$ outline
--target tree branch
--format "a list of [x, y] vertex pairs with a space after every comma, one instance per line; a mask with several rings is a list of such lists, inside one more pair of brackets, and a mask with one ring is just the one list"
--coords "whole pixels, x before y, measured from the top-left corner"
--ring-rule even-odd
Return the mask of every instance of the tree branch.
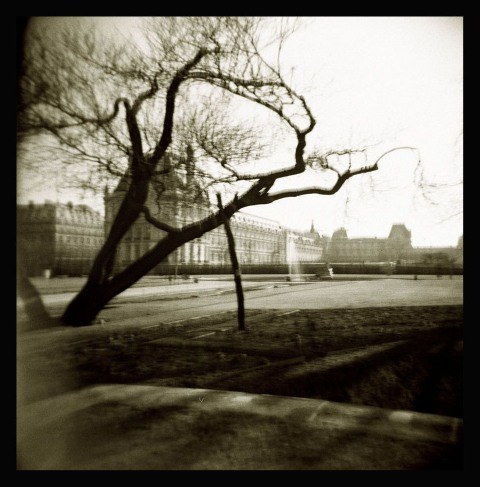
[[152, 215], [148, 207], [147, 206], [143, 206], [141, 210], [145, 217], [146, 221], [153, 225], [155, 227], [168, 233], [179, 233], [183, 230], [169, 225], [160, 221]]
[[175, 101], [177, 93], [181, 83], [186, 79], [188, 72], [200, 62], [202, 58], [210, 52], [205, 49], [199, 49], [196, 55], [180, 69], [176, 73], [171, 82], [166, 94], [166, 104], [162, 135], [148, 161], [153, 167], [160, 160], [171, 141], [173, 126], [173, 119], [175, 107]]
[[250, 205], [259, 205], [268, 204], [281, 199], [300, 196], [308, 194], [331, 195], [335, 194], [343, 185], [347, 180], [354, 176], [371, 172], [378, 170], [378, 163], [387, 155], [395, 151], [402, 150], [409, 150], [418, 152], [417, 148], [407, 146], [390, 149], [379, 157], [377, 159], [374, 164], [370, 166], [366, 166], [340, 174], [336, 171], [338, 175], [337, 182], [330, 188], [313, 187], [268, 194], [264, 192], [258, 195], [255, 202]]
[[374, 171], [379, 168], [375, 165], [373, 166], [367, 167], [352, 171], [347, 172], [340, 176], [338, 178], [335, 184], [330, 188], [313, 187], [301, 189], [287, 191], [271, 194], [262, 194], [253, 205], [257, 205], [268, 204], [281, 199], [300, 196], [308, 194], [331, 195], [335, 194], [343, 185], [348, 179], [356, 175], [357, 175]]
[[156, 77], [155, 77], [152, 83], [152, 84], [151, 88], [138, 96], [134, 103], [132, 107], [132, 113], [137, 114], [139, 109], [140, 109], [142, 103], [156, 94], [159, 88], [158, 85]]
[[[193, 79], [205, 80], [211, 84], [217, 86], [234, 94], [261, 105], [276, 113], [284, 121], [298, 134], [307, 134], [312, 131], [316, 124], [316, 121], [303, 96], [299, 95], [292, 89], [282, 81], [281, 77], [277, 75], [279, 80], [271, 81], [263, 79], [257, 80], [251, 79], [247, 80], [229, 75], [225, 73], [214, 73], [206, 71], [196, 71], [190, 73], [189, 77]], [[304, 129], [299, 128], [297, 124], [293, 122], [292, 117], [285, 113], [284, 106], [288, 103], [285, 101], [281, 101], [281, 96], [289, 98], [289, 104], [294, 105], [297, 101], [304, 111], [302, 115], [308, 117], [308, 123]], [[257, 91], [266, 88], [271, 88], [268, 93], [264, 93]]]
[[[124, 103], [126, 111], [126, 121], [129, 134], [132, 146], [132, 161], [138, 162], [143, 160], [143, 153], [142, 140], [141, 136], [140, 131], [136, 117], [136, 113], [131, 107], [128, 101], [126, 99]], [[137, 170], [139, 164], [132, 164], [132, 173]]]
[[111, 122], [118, 114], [120, 103], [129, 103], [125, 98], [119, 98], [115, 100], [114, 105], [113, 112], [103, 118], [93, 118], [85, 117], [78, 113], [69, 111], [66, 107], [50, 103], [48, 105], [77, 120], [76, 122], [70, 122], [55, 123], [47, 122], [42, 116], [38, 115], [39, 123], [32, 123], [28, 125], [29, 130], [45, 129], [50, 131], [59, 130], [67, 128], [71, 128], [89, 124], [93, 124], [99, 126], [105, 125]]

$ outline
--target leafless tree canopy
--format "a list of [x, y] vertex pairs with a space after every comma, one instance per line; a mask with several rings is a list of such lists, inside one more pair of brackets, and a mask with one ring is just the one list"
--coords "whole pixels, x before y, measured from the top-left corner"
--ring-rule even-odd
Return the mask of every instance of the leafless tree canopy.
[[[223, 208], [226, 219], [243, 207], [270, 203], [279, 199], [307, 194], [335, 194], [350, 177], [377, 170], [380, 158], [353, 166], [351, 154], [367, 153], [365, 148], [320, 153], [308, 148], [307, 139], [317, 122], [305, 98], [288, 83], [282, 71], [282, 47], [296, 28], [295, 19], [232, 17], [162, 17], [145, 19], [137, 37], [103, 34], [86, 20], [71, 19], [66, 29], [50, 34], [32, 26], [26, 48], [19, 133], [44, 137], [63, 152], [62, 157], [72, 165], [68, 178], [82, 173], [91, 184], [112, 176], [121, 177], [128, 173], [129, 187], [106, 241], [95, 262], [86, 286], [66, 310], [65, 321], [76, 324], [88, 323], [107, 301], [132, 284], [178, 246], [220, 225], [222, 221], [214, 204], [209, 218], [177, 228], [152, 216], [145, 204], [149, 191], [162, 174], [174, 168], [160, 163], [168, 150], [181, 155], [191, 150], [198, 162], [196, 177], [202, 190], [213, 195], [221, 191], [229, 200]], [[155, 247], [118, 275], [112, 276], [112, 262], [119, 242], [141, 213], [154, 225], [168, 233]], [[274, 182], [303, 173], [309, 167], [321, 175], [327, 173], [334, 176], [333, 184], [273, 192]], [[102, 296], [89, 313], [79, 311], [93, 291]], [[262, 166], [276, 146], [290, 147], [290, 152]]]

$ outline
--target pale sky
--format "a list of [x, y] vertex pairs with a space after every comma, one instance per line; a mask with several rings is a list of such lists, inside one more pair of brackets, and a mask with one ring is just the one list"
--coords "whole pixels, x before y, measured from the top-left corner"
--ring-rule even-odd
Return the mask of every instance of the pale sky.
[[[433, 186], [427, 189], [431, 202], [427, 202], [413, 183], [417, 159], [415, 153], [403, 150], [385, 158], [377, 172], [352, 178], [335, 196], [313, 195], [284, 200], [264, 207], [250, 207], [245, 211], [279, 221], [284, 226], [299, 229], [308, 229], [313, 221], [318, 231], [329, 236], [342, 225], [351, 237], [387, 237], [392, 223], [404, 223], [412, 232], [412, 243], [416, 246], [454, 246], [463, 232], [463, 20], [459, 17], [309, 17], [304, 19], [306, 24], [290, 41], [284, 54], [285, 64], [294, 66], [292, 82], [298, 92], [304, 93], [318, 123], [306, 142], [325, 148], [336, 148], [378, 144], [380, 152], [399, 146], [415, 146], [419, 151], [426, 180]], [[40, 190], [32, 176], [19, 172], [17, 188], [19, 202], [51, 200], [81, 202], [98, 208], [102, 199], [82, 201], [80, 196], [61, 190], [62, 174], [52, 177], [50, 188], [45, 185]], [[126, 18], [121, 23], [128, 25]]]

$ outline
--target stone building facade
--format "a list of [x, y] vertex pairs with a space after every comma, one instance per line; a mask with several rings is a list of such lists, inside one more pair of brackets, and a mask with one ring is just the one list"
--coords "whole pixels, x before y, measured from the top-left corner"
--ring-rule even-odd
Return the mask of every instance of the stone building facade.
[[[175, 168], [157, 180], [155, 185], [150, 187], [148, 199], [146, 205], [149, 209], [152, 216], [159, 220], [172, 226], [179, 228], [187, 224], [205, 218], [209, 213], [209, 204], [205, 197], [195, 183], [195, 166], [191, 155], [177, 161], [167, 154], [162, 162], [164, 167], [170, 166]], [[120, 243], [116, 256], [114, 267], [115, 271], [125, 268], [144, 254], [160, 241], [167, 233], [157, 228], [147, 221], [142, 213], [132, 226]], [[209, 233], [182, 246], [170, 254], [163, 263], [171, 264], [192, 263], [202, 264], [209, 261], [209, 250], [213, 236]], [[108, 233], [129, 185], [128, 174], [120, 180], [115, 190], [109, 193], [106, 189], [104, 194], [105, 214], [105, 237]]]
[[387, 238], [349, 238], [344, 227], [335, 231], [327, 245], [325, 254], [329, 262], [346, 263], [393, 262], [424, 264], [454, 264], [463, 265], [463, 236], [459, 239], [457, 247], [413, 247], [411, 243], [411, 233], [404, 224], [393, 224]]
[[95, 256], [104, 241], [103, 220], [101, 215], [86, 205], [80, 205], [55, 203], [48, 200], [41, 204], [35, 204], [31, 202], [25, 205], [17, 205], [17, 241], [20, 247], [19, 257], [23, 260], [18, 265], [24, 265], [29, 276], [54, 275], [83, 275], [88, 274]]
[[[410, 230], [402, 223], [393, 224], [387, 238], [348, 238], [346, 228], [341, 228], [334, 232], [331, 238], [319, 234], [312, 225], [309, 231], [301, 232], [283, 227], [276, 221], [253, 215], [245, 211], [240, 211], [231, 217], [230, 223], [235, 239], [238, 261], [245, 265], [257, 265], [328, 262], [335, 263], [397, 262], [401, 261], [418, 262], [423, 258], [420, 251], [412, 247]], [[163, 162], [164, 166], [174, 168], [160, 180], [161, 193], [151, 188], [147, 205], [152, 215], [162, 221], [177, 228], [202, 219], [217, 209], [197, 187], [195, 162], [191, 153], [180, 159], [167, 154]], [[162, 264], [179, 265], [230, 265], [230, 260], [224, 226], [220, 226], [201, 237], [187, 243], [169, 255]], [[116, 270], [125, 268], [158, 243], [165, 232], [154, 227], [141, 215], [121, 242], [116, 258]], [[105, 192], [105, 230], [107, 234], [128, 186], [128, 177], [123, 177], [113, 192]], [[161, 265], [155, 270], [151, 273], [161, 272]]]
[[[238, 260], [240, 264], [278, 264], [285, 261], [285, 248], [282, 244], [284, 237], [284, 231], [278, 222], [239, 211], [231, 217], [230, 222], [232, 232], [235, 238], [235, 246]], [[230, 263], [230, 258], [225, 230], [223, 226], [218, 227], [210, 232], [210, 240], [207, 253], [207, 261], [212, 264], [219, 265], [225, 265]]]
[[[300, 232], [284, 228], [278, 222], [240, 211], [231, 217], [230, 223], [235, 240], [237, 254], [240, 264], [282, 264], [293, 258], [301, 262], [321, 262], [324, 251], [324, 240], [313, 227], [308, 232]], [[177, 227], [203, 219], [216, 209], [196, 185], [195, 174], [196, 170], [193, 156], [188, 154], [184, 160], [175, 160], [168, 154], [162, 164], [176, 168], [162, 177], [160, 186], [163, 191], [159, 192], [152, 186], [146, 204], [155, 218], [172, 226]], [[230, 264], [230, 260], [224, 227], [222, 225], [199, 238], [189, 242], [170, 254], [162, 264], [202, 264], [223, 265]], [[127, 266], [153, 247], [166, 233], [153, 226], [141, 215], [134, 224], [122, 241], [116, 257], [115, 267], [117, 271]], [[114, 191], [105, 193], [105, 236], [109, 230], [128, 186], [128, 175], [119, 182]]]
[[[387, 238], [349, 238], [344, 227], [334, 232], [331, 238], [319, 234], [312, 225], [309, 231], [301, 232], [283, 227], [276, 221], [239, 211], [230, 220], [240, 265], [257, 265], [330, 262], [339, 263], [400, 262], [434, 264], [450, 263], [463, 265], [463, 235], [455, 247], [411, 247], [411, 232], [402, 224], [394, 224]], [[102, 244], [127, 188], [127, 182], [124, 177], [114, 191], [105, 193], [105, 221], [98, 212], [85, 205], [61, 204], [48, 201], [42, 204], [17, 205], [17, 240], [21, 251], [18, 255], [29, 276], [56, 275], [86, 275], [90, 270], [93, 260]], [[180, 226], [206, 217], [214, 208], [209, 209], [208, 202], [193, 191], [185, 192], [185, 188], [194, 186], [194, 166], [182, 163], [179, 170], [168, 176], [169, 181], [165, 180], [165, 190], [157, 200], [157, 194], [152, 190], [148, 203], [153, 215], [171, 225]], [[168, 256], [165, 262], [170, 264], [221, 265], [231, 265], [224, 227], [220, 226], [200, 238], [187, 243]], [[117, 271], [133, 262], [155, 245], [165, 233], [151, 225], [142, 215], [129, 231], [120, 244], [115, 263]]]
[[[321, 262], [324, 254], [324, 237], [320, 236], [313, 226], [310, 231], [302, 232], [285, 228], [276, 221], [253, 215], [243, 211], [239, 211], [230, 219], [231, 226], [235, 239], [235, 243], [238, 260], [242, 264], [254, 265], [259, 264], [283, 264], [291, 262], [306, 263]], [[229, 264], [230, 260], [224, 228], [220, 226], [211, 232], [212, 238], [209, 248], [209, 263], [222, 265]]]
[[290, 263], [296, 262], [301, 263], [317, 263], [324, 262], [326, 258], [326, 250], [329, 238], [321, 235], [315, 230], [313, 222], [309, 231], [302, 232], [284, 229], [284, 238], [285, 258], [283, 262]]
[[[463, 236], [459, 241], [457, 248], [412, 248], [411, 233], [404, 224], [394, 224], [387, 238], [348, 238], [345, 228], [338, 229], [331, 237], [321, 236], [312, 225], [309, 231], [302, 232], [283, 227], [276, 221], [239, 211], [230, 220], [240, 265], [270, 265], [304, 263], [416, 262], [435, 262], [441, 259], [463, 263]], [[127, 174], [119, 182], [114, 191], [104, 191], [105, 219], [97, 212], [85, 205], [62, 204], [49, 201], [39, 204], [17, 205], [17, 234], [22, 262], [30, 276], [50, 275], [88, 275], [95, 255], [103, 243], [128, 188], [129, 181]], [[166, 155], [163, 161], [164, 166], [173, 168], [150, 189], [147, 204], [153, 217], [175, 227], [180, 227], [207, 217], [216, 208], [197, 185], [195, 161], [191, 152], [182, 159]], [[152, 273], [161, 272], [161, 264], [229, 266], [230, 260], [224, 227], [222, 225], [199, 238], [187, 243], [169, 255]], [[141, 215], [123, 238], [115, 256], [114, 271], [119, 271], [135, 261], [160, 241], [165, 232], [155, 227]]]
[[412, 248], [411, 241], [411, 233], [404, 224], [393, 224], [389, 235], [387, 239], [371, 238], [349, 238], [345, 228], [341, 228], [335, 231], [327, 247], [327, 257], [330, 262], [346, 263], [351, 262], [372, 262], [395, 261], [402, 259], [407, 259], [411, 252]]

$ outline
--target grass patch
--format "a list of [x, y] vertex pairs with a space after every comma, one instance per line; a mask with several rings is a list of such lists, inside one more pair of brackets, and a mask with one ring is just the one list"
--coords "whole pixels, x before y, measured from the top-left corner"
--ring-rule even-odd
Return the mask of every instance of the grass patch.
[[93, 331], [85, 330], [82, 335], [65, 332], [58, 339], [36, 346], [43, 335], [26, 335], [21, 337], [17, 353], [21, 401], [26, 403], [80, 387], [101, 383], [140, 383], [184, 387], [195, 387], [318, 398], [336, 401], [421, 411], [462, 417], [463, 365], [463, 306], [422, 306], [327, 310], [304, 310], [291, 314], [274, 310], [246, 310], [247, 333], [237, 332], [235, 312], [207, 320], [194, 320], [175, 327], [127, 328], [123, 331], [111, 331], [106, 325]]

